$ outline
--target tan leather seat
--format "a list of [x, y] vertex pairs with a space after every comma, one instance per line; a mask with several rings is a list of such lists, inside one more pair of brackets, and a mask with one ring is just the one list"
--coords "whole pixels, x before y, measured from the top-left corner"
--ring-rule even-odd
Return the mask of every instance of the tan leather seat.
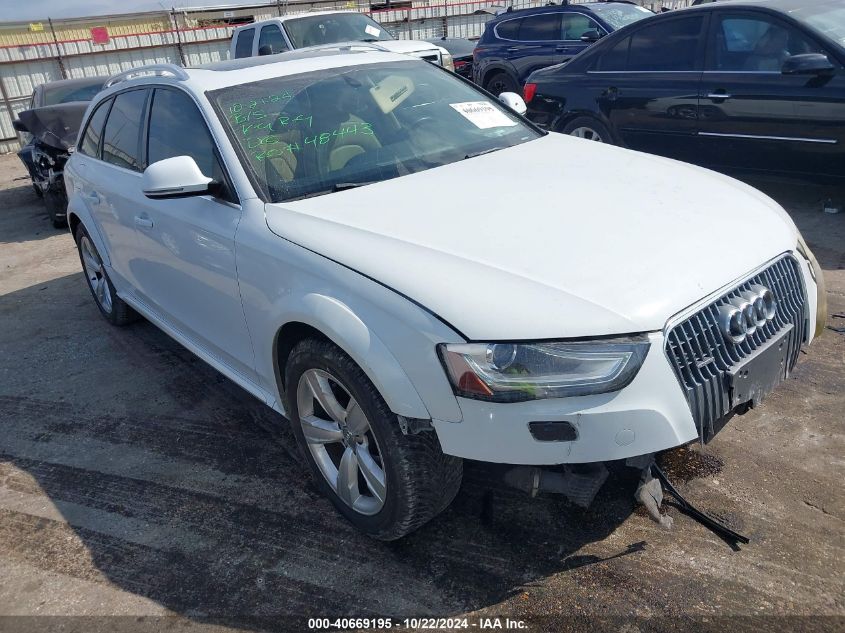
[[[266, 159], [267, 181], [271, 184], [275, 182], [282, 183], [287, 183], [292, 181], [295, 176], [298, 163], [297, 152], [293, 152], [284, 150], [280, 155], [270, 157]], [[275, 146], [283, 150], [287, 144], [298, 144], [301, 149], [302, 145], [302, 134], [297, 130], [292, 130], [287, 133], [279, 136], [282, 142]]]
[[[381, 145], [375, 135], [358, 134], [348, 134], [341, 137], [337, 137], [329, 153], [329, 171], [337, 171], [343, 169], [353, 157], [379, 149]], [[341, 127], [345, 129], [355, 124], [359, 130], [364, 121], [352, 114], [349, 119]]]

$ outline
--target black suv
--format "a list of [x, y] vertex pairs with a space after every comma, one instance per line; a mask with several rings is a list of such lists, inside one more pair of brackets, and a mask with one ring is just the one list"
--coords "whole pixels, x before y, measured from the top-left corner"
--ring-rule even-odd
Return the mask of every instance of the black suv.
[[564, 4], [514, 11], [508, 10], [487, 23], [485, 30], [474, 51], [473, 81], [497, 96], [502, 92], [518, 92], [530, 73], [537, 69], [567, 61], [610, 32], [654, 14], [649, 10], [626, 1], [619, 0], [572, 5]]

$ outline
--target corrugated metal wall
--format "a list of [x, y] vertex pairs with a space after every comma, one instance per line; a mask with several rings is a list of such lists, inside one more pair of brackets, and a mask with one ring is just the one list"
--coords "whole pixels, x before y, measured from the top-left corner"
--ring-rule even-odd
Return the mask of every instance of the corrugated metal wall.
[[[357, 9], [369, 13], [396, 37], [402, 39], [427, 39], [447, 35], [451, 37], [476, 38], [483, 32], [484, 24], [499, 11], [511, 4], [515, 9], [545, 5], [548, 0], [476, 0], [466, 1], [444, 0], [414, 0], [410, 8], [369, 11], [369, 6], [342, 0], [293, 0], [249, 7], [233, 7], [231, 11], [193, 8], [188, 12], [140, 14], [136, 15], [7, 25], [0, 27], [0, 153], [16, 150], [20, 145], [11, 123], [19, 111], [27, 109], [33, 89], [39, 84], [64, 78], [77, 78], [112, 74], [137, 66], [153, 63], [184, 63], [190, 66], [226, 59], [232, 30], [230, 26], [202, 26], [222, 19], [240, 16], [261, 20], [287, 12], [291, 13], [317, 9]], [[641, 4], [657, 10], [662, 6], [677, 8], [688, 5], [692, 0], [640, 0]], [[106, 27], [109, 40], [104, 43], [94, 43], [92, 28]]]

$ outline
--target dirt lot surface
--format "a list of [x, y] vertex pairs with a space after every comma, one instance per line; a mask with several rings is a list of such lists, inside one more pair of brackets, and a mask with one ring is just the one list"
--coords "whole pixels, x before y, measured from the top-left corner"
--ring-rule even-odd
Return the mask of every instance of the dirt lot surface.
[[[583, 511], [554, 496], [532, 499], [501, 487], [498, 468], [468, 463], [462, 490], [449, 510], [418, 532], [394, 544], [377, 543], [355, 532], [313, 488], [295, 453], [285, 421], [146, 322], [114, 329], [100, 317], [84, 282], [71, 235], [51, 227], [15, 156], [0, 159], [0, 615], [132, 616], [121, 619], [62, 620], [62, 630], [112, 630], [134, 626], [178, 630], [206, 628], [305, 630], [305, 617], [461, 615], [523, 619], [528, 630], [562, 630], [599, 625], [576, 616], [604, 616], [612, 631], [709, 626], [715, 629], [842, 630], [845, 622], [845, 334], [830, 329], [802, 355], [792, 378], [760, 407], [734, 420], [709, 445], [674, 451], [665, 461], [683, 494], [750, 537], [751, 543], [736, 550], [673, 507], [674, 530], [663, 531], [632, 503], [637, 476], [630, 469], [616, 468], [591, 509]], [[802, 184], [762, 183], [793, 215], [826, 271], [832, 328], [845, 326], [845, 214], [822, 214], [822, 191]], [[56, 619], [0, 618], [0, 630], [58, 627]]]

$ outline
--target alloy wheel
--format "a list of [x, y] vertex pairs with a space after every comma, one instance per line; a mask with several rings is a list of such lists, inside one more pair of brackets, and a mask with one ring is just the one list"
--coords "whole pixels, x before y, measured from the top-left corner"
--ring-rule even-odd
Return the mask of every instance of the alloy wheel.
[[297, 385], [297, 406], [301, 428], [309, 450], [322, 475], [341, 500], [357, 512], [366, 515], [373, 515], [379, 512], [384, 504], [386, 496], [386, 477], [380, 450], [368, 419], [361, 407], [339, 380], [326, 371], [318, 369], [309, 369], [302, 374]]
[[102, 261], [96, 250], [87, 235], [83, 235], [80, 241], [80, 248], [84, 271], [96, 300], [105, 313], [111, 314], [113, 307], [111, 293], [108, 280], [105, 273]]
[[601, 136], [597, 131], [589, 127], [584, 126], [573, 129], [569, 134], [576, 137], [594, 141], [599, 142], [604, 142]]

